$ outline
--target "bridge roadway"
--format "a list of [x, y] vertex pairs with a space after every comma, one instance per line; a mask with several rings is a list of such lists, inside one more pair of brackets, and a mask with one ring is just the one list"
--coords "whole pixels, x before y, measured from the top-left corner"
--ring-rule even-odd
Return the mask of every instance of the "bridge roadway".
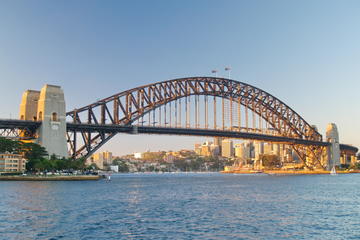
[[30, 121], [11, 119], [0, 119], [0, 129], [26, 129], [24, 128], [30, 129], [34, 129], [36, 130], [41, 124], [41, 122], [37, 121]]
[[[207, 129], [198, 129], [178, 128], [162, 127], [140, 126], [128, 126], [107, 124], [103, 125], [78, 123], [71, 123], [67, 122], [67, 131], [84, 132], [93, 132], [116, 133], [124, 133], [135, 134], [139, 133], [146, 134], [183, 135], [191, 136], [222, 137], [257, 140], [268, 142], [290, 144], [296, 144], [318, 146], [328, 146], [331, 144], [327, 142], [311, 141], [303, 139], [293, 138], [278, 136], [244, 132], [230, 131]], [[41, 122], [7, 119], [0, 119], [0, 129], [27, 129], [36, 130], [41, 124]], [[340, 150], [346, 150], [356, 152], [359, 150], [353, 146], [344, 144], [340, 144]]]
[[296, 144], [318, 146], [326, 146], [331, 145], [327, 142], [312, 141], [301, 139], [284, 137], [280, 136], [253, 133], [233, 131], [206, 129], [177, 128], [163, 127], [140, 126], [132, 125], [128, 126], [116, 125], [104, 124], [106, 125], [89, 124], [67, 123], [67, 131], [86, 132], [98, 132], [100, 131], [106, 133], [124, 133], [135, 134], [139, 133], [144, 134], [153, 134], [176, 135], [201, 136], [210, 137], [224, 137], [229, 138], [248, 139], [269, 142], [277, 143]]

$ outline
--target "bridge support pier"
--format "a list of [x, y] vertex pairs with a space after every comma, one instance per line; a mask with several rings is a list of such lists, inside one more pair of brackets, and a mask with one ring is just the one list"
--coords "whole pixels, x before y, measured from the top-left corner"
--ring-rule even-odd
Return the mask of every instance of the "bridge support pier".
[[337, 127], [334, 123], [330, 123], [327, 127], [326, 134], [326, 140], [331, 143], [331, 145], [327, 147], [327, 169], [329, 170], [334, 166], [340, 165], [340, 151], [339, 136]]
[[55, 155], [58, 157], [68, 157], [66, 134], [66, 121], [65, 102], [63, 90], [58, 86], [50, 85], [46, 84], [41, 90], [40, 93], [36, 91], [27, 91], [24, 93], [20, 109], [20, 118], [24, 120], [36, 120], [42, 122], [40, 127], [37, 131], [37, 135], [38, 137], [36, 141], [38, 143], [46, 149], [49, 155]]

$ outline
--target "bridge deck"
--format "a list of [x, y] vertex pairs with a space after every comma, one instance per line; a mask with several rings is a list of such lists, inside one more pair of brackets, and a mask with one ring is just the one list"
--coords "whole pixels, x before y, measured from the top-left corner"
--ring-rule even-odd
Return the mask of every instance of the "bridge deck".
[[67, 127], [68, 131], [85, 131], [96, 132], [101, 131], [107, 133], [115, 133], [119, 132], [130, 133], [157, 134], [178, 135], [200, 136], [215, 137], [223, 137], [230, 138], [247, 139], [278, 143], [296, 144], [318, 146], [327, 146], [330, 144], [327, 142], [323, 142], [313, 141], [301, 139], [270, 135], [261, 134], [244, 132], [207, 129], [174, 128], [164, 127], [134, 126], [108, 125], [82, 124], [67, 123]]
[[16, 120], [14, 119], [0, 119], [0, 129], [10, 129], [15, 128], [19, 129], [28, 128], [38, 128], [41, 124], [41, 122], [35, 121]]
[[[310, 141], [303, 139], [291, 138], [279, 136], [261, 134], [244, 132], [203, 129], [173, 128], [141, 126], [127, 126], [107, 124], [103, 125], [89, 124], [83, 124], [67, 123], [67, 130], [70, 131], [99, 132], [99, 131], [107, 133], [125, 133], [134, 134], [135, 133], [150, 134], [185, 135], [192, 136], [221, 137], [256, 140], [276, 143], [309, 145], [318, 146], [328, 146], [331, 145], [327, 142]], [[0, 119], [0, 129], [25, 129], [23, 128], [37, 129], [41, 124], [41, 122], [28, 121], [11, 119]], [[340, 149], [350, 151], [357, 152], [358, 148], [350, 145], [340, 144]]]

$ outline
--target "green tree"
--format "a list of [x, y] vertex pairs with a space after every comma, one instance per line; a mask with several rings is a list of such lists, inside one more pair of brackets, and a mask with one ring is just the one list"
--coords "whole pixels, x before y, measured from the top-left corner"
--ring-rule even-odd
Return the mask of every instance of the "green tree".
[[192, 171], [199, 171], [203, 165], [204, 163], [204, 159], [199, 157], [196, 158], [191, 160], [190, 164], [189, 165], [191, 166], [189, 166]]
[[0, 152], [17, 152], [19, 149], [20, 143], [21, 142], [8, 139], [1, 137], [0, 138]]
[[263, 166], [266, 167], [270, 168], [279, 167], [281, 163], [279, 156], [271, 154], [264, 154], [259, 156], [262, 161]]
[[184, 159], [177, 159], [175, 160], [174, 161], [174, 166], [179, 169], [181, 170], [179, 171], [187, 171], [188, 167], [189, 167], [187, 161]]
[[46, 149], [38, 144], [34, 143], [22, 143], [20, 146], [20, 147], [19, 151], [23, 153], [25, 158], [29, 160], [29, 161], [33, 160], [37, 160], [42, 159], [48, 156]]
[[126, 160], [118, 158], [117, 158], [115, 159], [114, 159], [112, 163], [114, 164], [112, 165], [117, 165], [119, 169], [119, 172], [129, 172], [129, 168], [126, 162]]

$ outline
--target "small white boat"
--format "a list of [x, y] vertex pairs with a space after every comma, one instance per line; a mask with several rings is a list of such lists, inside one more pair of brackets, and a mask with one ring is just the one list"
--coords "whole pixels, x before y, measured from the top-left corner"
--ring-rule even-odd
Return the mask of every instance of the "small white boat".
[[333, 166], [330, 172], [330, 175], [337, 175], [336, 171], [335, 166]]
[[108, 182], [111, 181], [111, 175], [109, 173], [106, 178], [106, 179]]

